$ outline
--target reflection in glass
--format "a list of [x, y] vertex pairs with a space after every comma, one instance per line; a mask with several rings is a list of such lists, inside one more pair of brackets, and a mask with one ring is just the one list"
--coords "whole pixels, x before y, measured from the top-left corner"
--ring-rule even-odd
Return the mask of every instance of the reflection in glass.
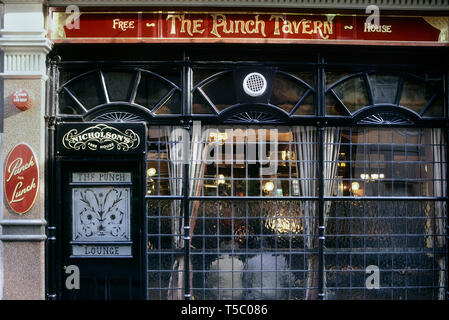
[[[434, 95], [441, 95], [442, 87], [442, 80], [440, 75], [430, 75], [426, 74], [421, 78], [408, 76], [404, 80], [401, 98], [399, 104], [420, 114], [424, 112], [428, 116], [442, 116], [444, 109], [439, 98], [435, 99]], [[431, 102], [431, 112], [425, 112], [424, 108]]]
[[270, 103], [279, 107], [285, 111], [289, 113], [293, 108], [306, 91], [306, 88], [302, 86], [296, 81], [293, 80], [293, 79], [281, 74], [277, 74], [274, 81], [273, 85], [271, 98]]
[[227, 72], [218, 77], [215, 78], [209, 82], [202, 86], [201, 90], [202, 89], [206, 95], [212, 102], [219, 111], [221, 111], [232, 105], [237, 104], [236, 97], [234, 87], [234, 78], [232, 72]]
[[[327, 254], [325, 255], [326, 267], [326, 293], [327, 299], [436, 299], [440, 298], [444, 287], [445, 276], [444, 255], [445, 247], [443, 238], [444, 230], [441, 226], [446, 222], [446, 218], [438, 213], [437, 209], [441, 203], [402, 201], [395, 202], [371, 201], [365, 202], [357, 201], [345, 202], [333, 201], [326, 225], [327, 234], [326, 239]], [[367, 290], [365, 283], [367, 276], [365, 269], [371, 265], [377, 266], [381, 269], [380, 280], [380, 290]], [[431, 239], [442, 239], [435, 242]]]
[[[444, 147], [443, 136], [440, 129], [402, 129], [366, 128], [354, 128], [341, 131], [341, 142], [338, 146], [338, 171], [335, 178], [329, 177], [329, 182], [335, 179], [337, 182], [328, 194], [332, 196], [339, 194], [343, 196], [382, 196], [391, 197], [398, 196], [417, 197], [425, 196], [429, 197], [436, 196], [437, 185], [444, 184], [445, 177], [441, 176], [441, 172], [445, 172], [446, 164], [440, 156]], [[332, 158], [324, 162], [325, 166], [332, 167]], [[359, 188], [352, 188], [352, 183], [357, 183]], [[327, 143], [328, 147], [335, 145]]]
[[[90, 72], [82, 78], [75, 80], [68, 85], [67, 88], [76, 100], [87, 110], [89, 110], [96, 106], [97, 106], [106, 102], [105, 91], [101, 85], [99, 72]], [[66, 95], [66, 100], [71, 106], [73, 99], [70, 95]], [[61, 112], [65, 108], [65, 104], [60, 104]], [[64, 90], [60, 92], [65, 92], [65, 88]], [[75, 107], [78, 105], [75, 103]]]
[[399, 76], [388, 75], [376, 74], [369, 74], [369, 80], [371, 85], [373, 96], [374, 103], [377, 104], [387, 103], [394, 104], [396, 98], [399, 82]]
[[[443, 253], [446, 249], [446, 243], [444, 239], [446, 218], [446, 207], [444, 202], [435, 201], [431, 198], [446, 196], [446, 158], [444, 148], [444, 136], [441, 129], [371, 128], [352, 128], [341, 130], [340, 142], [338, 146], [338, 168], [334, 188], [325, 189], [325, 195], [332, 196], [355, 197], [347, 201], [328, 201], [325, 206], [326, 210], [326, 299], [439, 299], [443, 298], [446, 267]], [[368, 265], [378, 266], [381, 271], [381, 290], [367, 290], [365, 285], [366, 275], [365, 271]], [[380, 201], [357, 201], [357, 197], [380, 197], [428, 197], [428, 201], [408, 201], [404, 200]], [[330, 167], [333, 161], [327, 160]]]
[[[300, 201], [209, 201], [205, 200], [192, 205], [200, 208], [194, 221], [190, 222], [194, 227], [194, 231], [191, 248], [193, 257], [194, 281], [198, 286], [196, 298], [201, 299], [269, 299], [297, 298], [304, 299], [307, 291], [304, 264], [298, 262], [308, 261], [304, 255], [304, 218], [301, 214], [304, 204]], [[206, 294], [200, 290], [201, 285], [205, 286]], [[199, 270], [206, 270], [202, 274]]]
[[370, 104], [369, 102], [368, 95], [365, 82], [362, 77], [353, 77], [335, 87], [333, 89], [345, 106], [352, 112], [362, 108]]
[[339, 115], [344, 116], [349, 115], [349, 110], [348, 110], [330, 93], [328, 93], [325, 98], [326, 102], [326, 114], [331, 115]]
[[134, 86], [134, 80], [136, 76], [136, 71], [130, 71], [103, 71], [104, 80], [107, 88], [110, 101], [129, 101], [130, 99], [132, 90]]
[[[204, 126], [195, 128], [188, 137], [192, 140], [189, 177], [190, 195], [197, 198], [190, 200], [190, 261], [184, 261], [184, 217], [179, 199], [167, 201], [148, 197], [148, 258], [162, 270], [158, 272], [150, 267], [150, 294], [165, 299], [184, 299], [184, 265], [189, 262], [191, 293], [195, 299], [317, 299], [318, 275], [318, 179], [319, 131], [314, 127], [278, 127], [276, 149], [268, 146], [262, 154], [276, 156], [277, 169], [267, 174], [262, 173], [260, 164], [249, 157], [249, 149], [259, 147], [263, 135], [275, 135], [267, 128], [241, 127], [217, 127], [210, 131]], [[329, 128], [323, 130], [324, 171], [324, 194], [325, 198], [341, 197], [324, 203], [325, 237], [325, 294], [327, 299], [439, 299], [444, 294], [446, 242], [445, 238], [446, 212], [445, 202], [436, 200], [446, 196], [446, 163], [444, 134], [440, 128]], [[175, 127], [152, 127], [149, 131], [147, 162], [147, 181], [155, 180], [154, 196], [163, 195], [162, 190], [173, 196], [182, 195], [182, 154], [178, 153], [179, 141], [170, 134]], [[366, 269], [370, 264], [381, 268], [381, 289], [375, 292], [365, 289]], [[206, 149], [215, 158], [229, 161], [207, 163], [201, 156]], [[233, 150], [232, 157], [224, 158], [225, 150]], [[281, 199], [286, 196], [294, 199]]]
[[294, 113], [294, 115], [315, 115], [315, 96], [313, 93], [309, 93], [303, 100], [298, 108]]
[[153, 109], [156, 105], [164, 96], [168, 94], [172, 87], [171, 85], [150, 74], [142, 73], [141, 77], [134, 102], [147, 108]]

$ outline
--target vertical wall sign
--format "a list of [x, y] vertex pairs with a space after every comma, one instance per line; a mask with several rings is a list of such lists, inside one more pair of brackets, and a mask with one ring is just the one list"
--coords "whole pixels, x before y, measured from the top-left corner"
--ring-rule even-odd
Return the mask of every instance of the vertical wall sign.
[[7, 201], [12, 210], [16, 213], [22, 215], [31, 209], [37, 197], [39, 182], [39, 171], [37, 159], [31, 147], [24, 143], [22, 143], [15, 146], [10, 152], [6, 159], [4, 171], [4, 189]]

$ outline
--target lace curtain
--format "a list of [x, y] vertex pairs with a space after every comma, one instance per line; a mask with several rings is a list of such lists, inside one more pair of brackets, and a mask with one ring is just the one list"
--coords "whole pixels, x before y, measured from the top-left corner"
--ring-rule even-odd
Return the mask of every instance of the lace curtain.
[[[203, 135], [208, 127], [201, 126], [199, 122], [195, 122], [191, 131], [191, 137], [187, 135], [187, 131], [177, 127], [167, 127], [166, 132], [169, 141], [168, 145], [170, 162], [169, 169], [171, 195], [182, 195], [183, 186], [184, 168], [185, 160], [189, 162], [189, 196], [197, 196], [201, 194], [201, 182], [204, 172], [204, 159], [203, 155], [206, 143], [203, 139]], [[184, 285], [185, 281], [184, 274], [184, 254], [179, 254], [175, 259], [172, 270], [172, 275], [169, 282], [168, 300], [184, 300]], [[181, 200], [174, 200], [171, 205], [172, 219], [172, 233], [174, 236], [174, 250], [178, 250], [184, 248], [184, 220]], [[195, 201], [190, 204], [190, 242], [192, 238], [199, 206], [199, 202]]]
[[[169, 171], [170, 193], [174, 196], [182, 196], [182, 180], [184, 168], [183, 163], [183, 138], [182, 129], [178, 127], [170, 127], [165, 128], [165, 135], [168, 149], [169, 163]], [[184, 294], [182, 289], [184, 281], [183, 273], [184, 267], [184, 256], [181, 254], [175, 256], [172, 270], [172, 274], [169, 283], [168, 300], [174, 300], [183, 299]], [[184, 248], [183, 236], [182, 200], [173, 200], [171, 203], [172, 227], [172, 235], [174, 235], [173, 244], [173, 248], [175, 251]]]
[[[317, 183], [318, 171], [316, 159], [318, 159], [318, 138], [316, 128], [311, 126], [297, 126], [294, 131], [295, 132], [297, 145], [296, 145], [299, 187], [300, 196], [307, 197], [314, 197], [318, 195], [317, 190]], [[305, 244], [306, 249], [311, 250], [316, 249], [317, 245], [316, 230], [318, 215], [315, 201], [302, 201], [300, 206], [304, 224]], [[307, 300], [316, 299], [316, 295], [318, 262], [318, 258], [317, 254], [306, 254], [307, 271], [308, 270], [305, 284]]]
[[[447, 195], [446, 184], [446, 167], [447, 163], [446, 151], [446, 147], [444, 139], [444, 133], [442, 129], [432, 128], [431, 131], [431, 141], [434, 165], [433, 166], [433, 188], [434, 192], [433, 196], [438, 197], [444, 197]], [[446, 247], [445, 232], [446, 201], [436, 201], [434, 204], [434, 215], [428, 214], [428, 221], [427, 226], [434, 226], [426, 228], [429, 235], [428, 240], [428, 245], [430, 248], [441, 249]], [[446, 259], [444, 255], [438, 255], [435, 257], [439, 270], [439, 300], [445, 300], [445, 289]]]
[[[297, 147], [297, 156], [298, 176], [300, 188], [300, 196], [307, 197], [314, 197], [318, 196], [318, 162], [319, 143], [317, 131], [316, 127], [306, 126], [299, 126], [294, 129], [296, 137]], [[324, 196], [330, 196], [335, 186], [337, 175], [337, 165], [340, 136], [340, 130], [337, 128], [324, 128], [324, 181]], [[318, 215], [318, 209], [316, 201], [302, 201], [301, 208], [304, 223], [305, 245], [309, 251], [316, 250], [318, 243], [317, 233]], [[318, 254], [307, 254], [307, 269], [308, 271], [306, 281], [306, 299], [317, 299], [318, 273]], [[325, 222], [330, 208], [330, 203], [326, 203], [324, 210]]]

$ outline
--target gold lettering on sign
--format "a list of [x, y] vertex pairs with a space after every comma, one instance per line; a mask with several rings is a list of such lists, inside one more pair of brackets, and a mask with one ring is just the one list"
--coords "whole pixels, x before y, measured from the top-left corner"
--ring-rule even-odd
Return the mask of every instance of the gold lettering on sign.
[[221, 36], [219, 32], [218, 33], [218, 28], [222, 28], [222, 32], [227, 33], [225, 34], [234, 33], [232, 25], [230, 29], [228, 29], [226, 17], [224, 14], [211, 14], [211, 16], [213, 20], [213, 25], [211, 33], [212, 34], [219, 38], [221, 38]]
[[22, 166], [23, 160], [22, 158], [18, 158], [12, 161], [8, 167], [8, 171], [7, 169], [9, 175], [6, 181], [6, 183], [10, 181], [12, 177], [20, 174], [26, 170], [34, 166], [34, 162], [32, 156], [29, 161], [29, 162]]
[[94, 151], [99, 149], [110, 150], [116, 149], [117, 150], [126, 151], [137, 148], [140, 144], [140, 138], [135, 132], [130, 129], [127, 129], [123, 132], [113, 127], [108, 126], [104, 124], [98, 124], [98, 125], [87, 128], [80, 132], [76, 129], [72, 129], [65, 134], [62, 139], [63, 144], [66, 149], [83, 150], [87, 148]]
[[118, 18], [117, 19], [113, 19], [113, 29], [119, 29], [123, 31], [125, 31], [129, 29], [134, 29], [135, 27], [135, 21], [129, 20], [122, 20]]
[[306, 19], [296, 20], [290, 20], [284, 15], [271, 15], [269, 20], [272, 21], [274, 20], [274, 35], [289, 34], [317, 34], [323, 39], [328, 39], [329, 35], [333, 34], [333, 21], [324, 21], [316, 20], [314, 21]]
[[186, 19], [184, 14], [178, 15], [168, 14], [166, 20], [171, 20], [171, 24], [170, 33], [176, 35], [177, 31], [176, 25], [176, 20], [180, 20], [181, 27], [179, 32], [182, 33], [186, 33], [186, 29], [189, 36], [193, 37], [193, 34], [196, 33], [202, 34], [205, 30], [202, 27], [203, 20], [201, 19], [189, 20], [191, 19]]
[[20, 180], [17, 184], [14, 189], [12, 196], [11, 203], [20, 202], [24, 199], [23, 195], [24, 195], [32, 190], [36, 188], [35, 179], [34, 177], [30, 185], [23, 187], [23, 184]]
[[[27, 163], [23, 164], [24, 160], [21, 158], [17, 158], [13, 160], [10, 164], [7, 169], [8, 176], [5, 182], [9, 182], [13, 176], [18, 176], [17, 179], [23, 180], [23, 177], [17, 175], [21, 174], [35, 165], [34, 161], [32, 156]], [[14, 188], [12, 196], [10, 203], [20, 202], [24, 199], [24, 195], [32, 190], [36, 188], [35, 178], [34, 177], [32, 181], [28, 186], [24, 186], [22, 181], [19, 181]]]
[[284, 19], [282, 15], [272, 15], [269, 20], [272, 21], [274, 18], [275, 22], [274, 35], [280, 35], [279, 20], [280, 19]]
[[259, 15], [254, 16], [254, 18], [246, 21], [242, 20], [228, 20], [225, 14], [209, 14], [212, 18], [212, 29], [210, 33], [219, 38], [222, 38], [221, 33], [228, 34], [257, 34], [259, 33], [266, 37], [265, 30], [265, 23], [263, 20], [259, 20]]
[[[260, 16], [256, 15], [249, 19], [241, 19], [233, 18], [222, 13], [212, 13], [208, 15], [212, 18], [210, 34], [218, 38], [221, 38], [226, 35], [260, 35], [266, 38], [266, 21], [260, 20]], [[274, 14], [270, 16], [269, 21], [274, 21], [274, 30], [273, 34], [278, 36], [287, 34], [291, 35], [306, 34], [312, 35], [316, 34], [323, 39], [328, 39], [329, 35], [333, 34], [333, 24], [332, 20], [325, 21], [317, 20], [311, 20], [304, 18], [299, 20], [289, 19], [287, 15], [279, 14]], [[169, 35], [187, 34], [190, 38], [198, 34], [203, 34], [205, 30], [203, 19], [194, 19], [186, 18], [185, 14], [168, 14], [166, 19], [169, 23]]]
[[308, 20], [305, 20], [303, 24], [303, 27], [302, 32], [308, 34], [312, 34], [313, 30], [312, 32], [312, 21]]
[[391, 33], [392, 31], [392, 26], [390, 25], [379, 25], [368, 23], [364, 23], [364, 32], [386, 33]]

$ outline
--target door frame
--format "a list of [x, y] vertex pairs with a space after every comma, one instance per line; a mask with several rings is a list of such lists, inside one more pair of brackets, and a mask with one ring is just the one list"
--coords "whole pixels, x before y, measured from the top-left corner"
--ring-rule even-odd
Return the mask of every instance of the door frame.
[[146, 185], [145, 172], [146, 164], [145, 160], [146, 152], [142, 154], [123, 156], [91, 156], [55, 157], [55, 166], [54, 175], [51, 183], [55, 191], [53, 198], [56, 204], [55, 208], [52, 212], [48, 228], [49, 237], [48, 248], [48, 286], [47, 291], [54, 290], [51, 296], [48, 291], [48, 298], [59, 300], [63, 299], [63, 292], [65, 283], [64, 270], [64, 237], [62, 233], [63, 225], [62, 209], [57, 208], [63, 208], [63, 193], [66, 188], [63, 182], [63, 167], [71, 163], [76, 164], [86, 164], [93, 163], [98, 164], [107, 162], [109, 164], [118, 164], [133, 163], [137, 164], [137, 175], [141, 179], [137, 188], [138, 192], [138, 202], [137, 209], [140, 214], [138, 224], [140, 224], [139, 237], [140, 245], [137, 249], [137, 253], [140, 257], [136, 257], [140, 265], [138, 269], [141, 274], [142, 283], [140, 291], [140, 296], [142, 300], [147, 299], [147, 270], [146, 247], [147, 231], [146, 206], [145, 199]]

